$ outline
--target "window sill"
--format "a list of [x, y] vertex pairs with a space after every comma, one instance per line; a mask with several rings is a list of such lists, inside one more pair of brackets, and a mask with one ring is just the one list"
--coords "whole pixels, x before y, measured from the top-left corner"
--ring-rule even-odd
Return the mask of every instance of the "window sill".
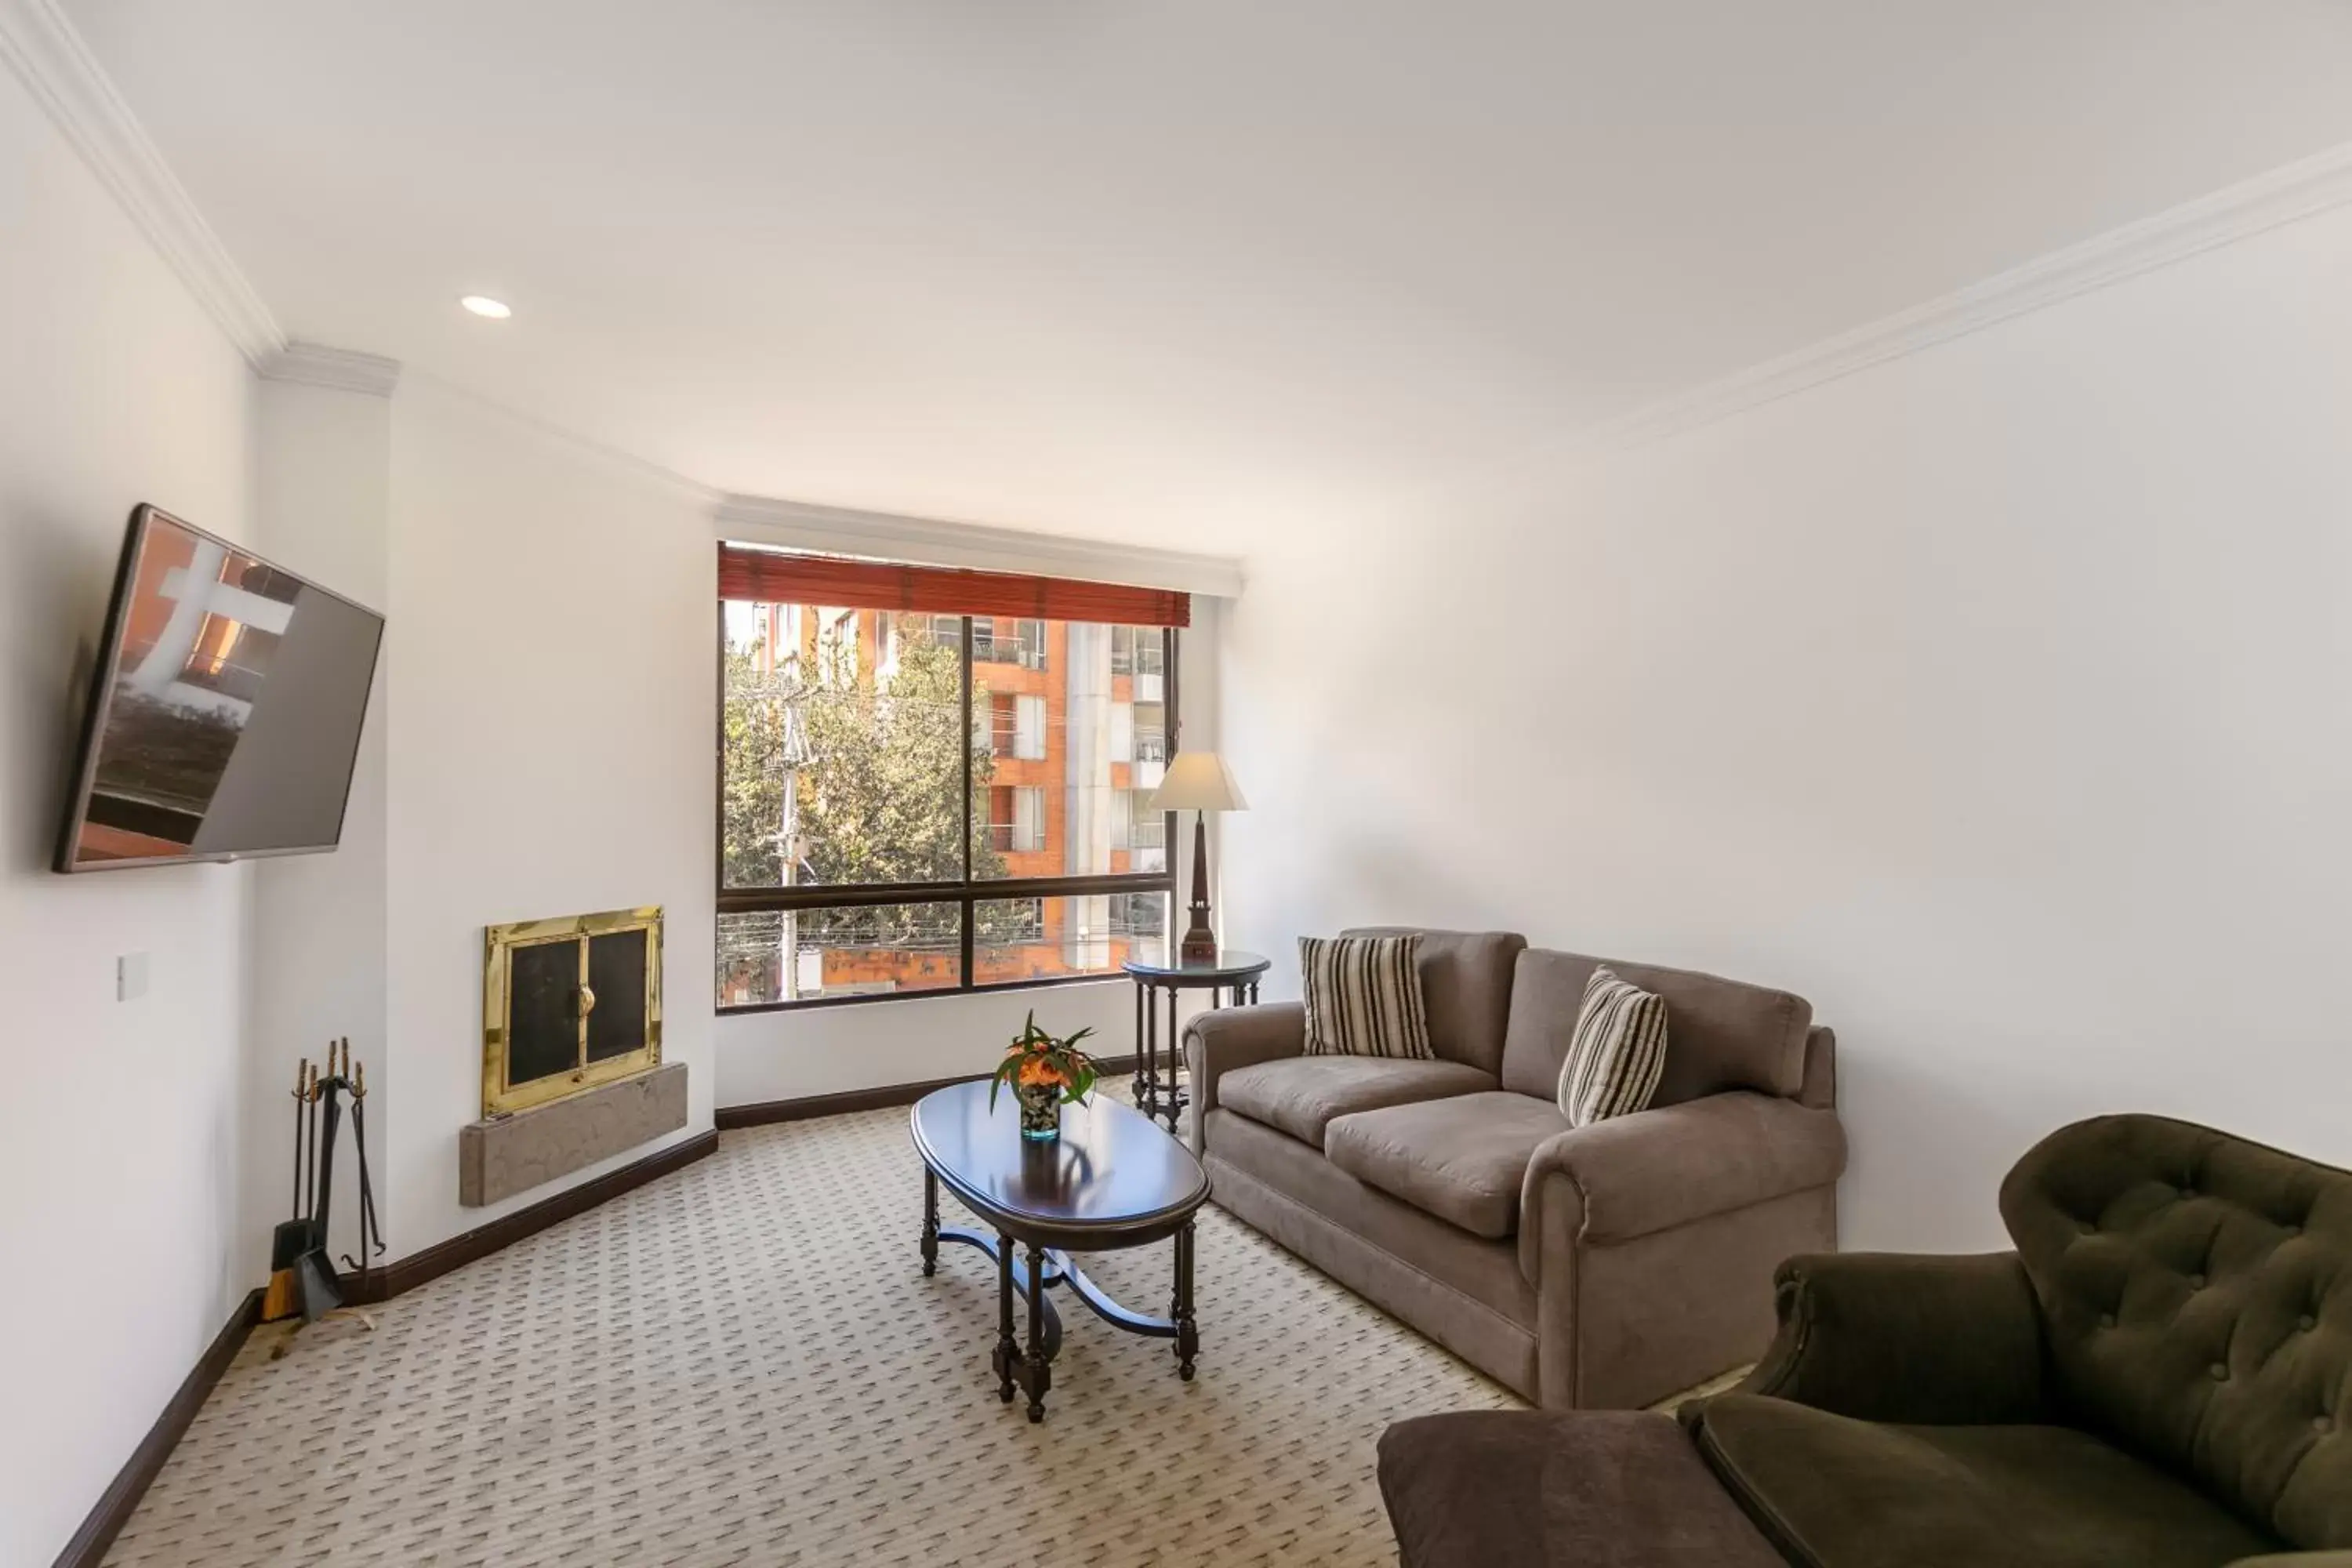
[[1112, 983], [1127, 983], [1128, 977], [1120, 971], [1105, 972], [971, 985], [889, 992], [862, 993], [782, 1001], [716, 1006], [714, 1012], [719, 1017], [792, 1012], [863, 1005], [918, 1002]]

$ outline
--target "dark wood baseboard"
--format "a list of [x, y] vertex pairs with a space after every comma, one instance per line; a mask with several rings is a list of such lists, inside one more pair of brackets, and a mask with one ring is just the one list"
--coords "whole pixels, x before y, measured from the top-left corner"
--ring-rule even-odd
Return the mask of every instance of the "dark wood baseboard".
[[[976, 1072], [913, 1082], [719, 1108], [714, 1116], [716, 1130], [722, 1131], [774, 1123], [796, 1121], [912, 1104], [929, 1093], [955, 1084], [982, 1079], [987, 1075]], [[1136, 1056], [1098, 1058], [1098, 1068], [1106, 1077], [1134, 1072], [1137, 1063]]]
[[247, 1294], [165, 1406], [161, 1415], [57, 1559], [55, 1568], [96, 1568], [258, 1320], [263, 1291], [257, 1289]]
[[719, 1143], [716, 1128], [686, 1140], [378, 1268], [340, 1277], [347, 1300], [353, 1304], [379, 1303], [404, 1293], [453, 1270], [715, 1152]]

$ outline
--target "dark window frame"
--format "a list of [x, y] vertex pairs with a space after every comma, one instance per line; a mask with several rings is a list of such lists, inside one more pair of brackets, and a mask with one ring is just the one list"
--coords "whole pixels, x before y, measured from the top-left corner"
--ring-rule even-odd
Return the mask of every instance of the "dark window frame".
[[[719, 1016], [746, 1015], [1045, 988], [1119, 979], [1116, 971], [975, 984], [975, 905], [1008, 900], [1157, 892], [1168, 895], [1168, 930], [1176, 919], [1176, 812], [1161, 813], [1166, 865], [1158, 872], [1115, 872], [1045, 878], [971, 879], [971, 852], [975, 826], [970, 746], [965, 747], [961, 796], [964, 810], [963, 876], [960, 880], [889, 884], [801, 885], [761, 889], [730, 889], [725, 880], [727, 619], [722, 597], [717, 622], [715, 678], [718, 698], [714, 736], [714, 876], [716, 915], [900, 903], [952, 905], [957, 909], [961, 937], [958, 985], [716, 1005]], [[1162, 626], [1164, 761], [1176, 755], [1181, 730], [1179, 694], [1180, 629]], [[962, 618], [960, 695], [963, 734], [974, 735], [974, 616]], [[713, 984], [716, 988], [718, 935], [714, 921]]]

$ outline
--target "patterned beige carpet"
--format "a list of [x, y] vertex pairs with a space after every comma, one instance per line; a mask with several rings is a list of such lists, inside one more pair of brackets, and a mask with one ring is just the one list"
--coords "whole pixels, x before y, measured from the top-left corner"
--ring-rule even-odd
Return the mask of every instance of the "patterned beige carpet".
[[[935, 1279], [919, 1276], [920, 1174], [902, 1109], [725, 1134], [716, 1155], [388, 1304], [372, 1334], [344, 1322], [304, 1331], [284, 1361], [268, 1359], [283, 1331], [258, 1331], [205, 1406], [108, 1557], [112, 1564], [870, 1564], [875, 1565], [1394, 1564], [1394, 1548], [1373, 1479], [1374, 1440], [1389, 1422], [1418, 1412], [1517, 1405], [1515, 1396], [1211, 1207], [1199, 1236], [1200, 1376], [1180, 1383], [1169, 1342], [1121, 1334], [1063, 1295], [1066, 1333], [1042, 1426], [997, 1400], [986, 1359], [995, 1333], [994, 1265], [976, 1249], [945, 1247]], [[1088, 1271], [1139, 1309], [1166, 1310], [1170, 1245], [1090, 1259]]]

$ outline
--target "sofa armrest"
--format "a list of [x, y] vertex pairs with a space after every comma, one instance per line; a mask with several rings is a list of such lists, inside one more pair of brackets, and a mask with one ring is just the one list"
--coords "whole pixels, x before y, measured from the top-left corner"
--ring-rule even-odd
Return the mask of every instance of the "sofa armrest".
[[1202, 1152], [1204, 1119], [1217, 1102], [1217, 1079], [1223, 1073], [1259, 1063], [1302, 1055], [1305, 1047], [1305, 1010], [1303, 1003], [1290, 1002], [1215, 1009], [1202, 1013], [1188, 1022], [1183, 1033], [1185, 1064], [1191, 1078], [1190, 1096], [1192, 1113], [1192, 1146], [1196, 1156]]
[[1734, 1392], [1782, 1397], [1862, 1420], [1948, 1425], [2029, 1422], [2043, 1418], [2042, 1341], [2039, 1306], [2016, 1253], [1951, 1256], [1853, 1253], [1799, 1257], [1786, 1261], [1776, 1273], [1777, 1338], [1761, 1363]]
[[1616, 1118], [1556, 1134], [1537, 1147], [1523, 1178], [1518, 1242], [1522, 1270], [1531, 1284], [1540, 1283], [1542, 1237], [1547, 1217], [1568, 1220], [1563, 1231], [1583, 1241], [1619, 1242], [1835, 1182], [1845, 1168], [1846, 1141], [1836, 1114], [1765, 1094], [1730, 1091]]

